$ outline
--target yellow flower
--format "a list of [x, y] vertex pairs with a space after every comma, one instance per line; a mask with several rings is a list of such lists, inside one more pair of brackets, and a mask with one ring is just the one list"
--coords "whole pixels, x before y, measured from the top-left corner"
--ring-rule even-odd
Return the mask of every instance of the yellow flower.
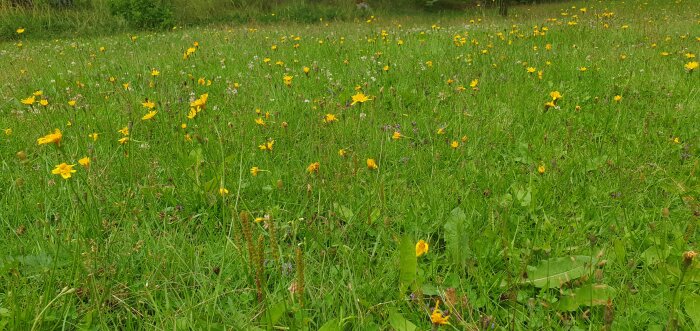
[[439, 135], [441, 135], [445, 134], [445, 128], [440, 128], [435, 132]]
[[260, 150], [266, 151], [264, 150], [271, 151], [272, 151], [274, 144], [275, 141], [274, 140], [270, 140], [270, 141], [264, 143], [258, 146]]
[[364, 103], [364, 102], [372, 100], [362, 92], [358, 92], [358, 93], [352, 96], [352, 101], [351, 105], [355, 105], [357, 103]]
[[315, 163], [311, 163], [307, 168], [307, 172], [310, 174], [316, 172], [316, 174], [319, 170], [320, 166], [320, 162], [313, 162]]
[[187, 128], [187, 124], [186, 123], [182, 123], [181, 125], [181, 129], [186, 129]]
[[680, 142], [680, 141], [679, 137], [675, 137], [673, 140], [674, 143], [679, 144]]
[[391, 66], [386, 65], [383, 67], [383, 71], [389, 71], [390, 67]]
[[366, 160], [367, 168], [370, 170], [374, 170], [378, 169], [378, 166], [375, 160], [370, 158]]
[[56, 174], [61, 176], [62, 178], [67, 179], [71, 177], [71, 174], [76, 172], [77, 171], [73, 169], [74, 163], [73, 165], [69, 165], [65, 163], [62, 163], [58, 165], [52, 170], [52, 174]]
[[583, 66], [584, 67], [579, 67], [579, 68], [578, 70], [582, 72], [583, 72], [587, 71], [587, 67]]
[[21, 100], [21, 103], [26, 105], [30, 105], [34, 104], [35, 100], [35, 96], [31, 96], [27, 98]]
[[123, 83], [122, 85], [124, 89], [124, 90], [128, 90], [130, 86], [130, 83], [126, 82], [128, 83]]
[[556, 101], [562, 98], [562, 96], [560, 92], [558, 91], [552, 91], [551, 93], [550, 91], [550, 96], [552, 99], [552, 101]]
[[392, 134], [392, 139], [397, 140], [399, 140], [402, 136], [402, 134], [400, 132], [396, 131]]
[[76, 100], [69, 100], [68, 103], [69, 106], [74, 107], [76, 104]]
[[289, 87], [291, 86], [293, 77], [288, 75], [284, 75], [283, 80], [284, 84]]
[[622, 96], [620, 95], [615, 95], [613, 99], [616, 102], [620, 102], [622, 100]]
[[253, 176], [257, 176], [260, 171], [260, 169], [259, 168], [254, 166], [250, 170], [251, 175]]
[[146, 99], [146, 101], [142, 103], [142, 106], [148, 109], [152, 109], [155, 108], [156, 104], [153, 102]]
[[545, 108], [545, 110], [551, 108], [556, 107], [556, 106], [554, 102], [555, 101], [549, 101], [544, 104]]
[[189, 47], [183, 54], [183, 59], [185, 60], [189, 58], [190, 56], [196, 52], [196, 48], [194, 47]]
[[160, 71], [154, 68], [154, 69], [151, 70], [151, 76], [155, 77], [160, 75]]
[[527, 72], [531, 74], [536, 72], [536, 68], [532, 67], [529, 67], [525, 70], [527, 70]]
[[190, 108], [190, 109], [187, 116], [188, 119], [193, 119], [197, 114], [197, 110], [194, 108]]
[[347, 153], [348, 152], [344, 149], [340, 149], [338, 150], [338, 154], [340, 157], [344, 157]]
[[220, 187], [219, 190], [219, 194], [223, 196], [228, 194], [229, 192], [230, 191], [223, 187]]
[[88, 137], [93, 139], [93, 141], [96, 141], [98, 138], [98, 133], [92, 133], [88, 135]]
[[310, 71], [310, 68], [305, 66], [304, 68], [303, 66], [303, 72], [308, 75]]
[[11, 135], [13, 131], [11, 128], [7, 128], [3, 130], [5, 135], [9, 136], [10, 135]]
[[37, 139], [38, 146], [39, 145], [54, 143], [58, 145], [59, 145], [62, 138], [62, 134], [60, 130], [55, 128], [54, 133], [52, 133], [48, 134], [43, 137]]
[[[195, 100], [196, 101], [191, 102], [190, 106], [192, 107], [199, 108], [204, 108], [208, 100], [208, 93], [206, 93], [199, 96], [201, 97]], [[196, 111], [199, 112], [199, 111], [200, 110]]]
[[337, 117], [333, 114], [328, 113], [328, 114], [325, 115], [323, 121], [325, 123], [330, 123], [338, 121]]
[[120, 139], [119, 138], [118, 142], [123, 145], [124, 144], [126, 144], [129, 140], [129, 138], [128, 137], [124, 137]]
[[17, 34], [21, 34], [25, 32], [25, 28], [20, 27], [20, 29], [19, 27], [16, 31]]
[[422, 255], [427, 253], [429, 249], [429, 246], [427, 242], [421, 239], [421, 240], [418, 241], [415, 247], [416, 253], [416, 257], [420, 257]]
[[256, 124], [261, 126], [265, 126], [265, 122], [262, 117], [258, 117], [260, 118], [256, 118], [255, 121]]
[[537, 169], [539, 174], [544, 174], [546, 169], [544, 164], [540, 164]]
[[697, 61], [692, 61], [685, 64], [684, 67], [687, 71], [691, 72], [697, 69], [700, 65]]
[[41, 99], [39, 102], [39, 104], [45, 107], [46, 105], [47, 107], [49, 103], [47, 99]]
[[439, 305], [440, 301], [438, 300], [437, 299], [435, 307], [430, 317], [431, 318], [431, 322], [435, 325], [444, 325], [449, 324], [449, 316], [444, 316], [440, 310], [439, 309]]
[[127, 126], [119, 130], [118, 131], [118, 132], [125, 136], [128, 136], [129, 134], [129, 127]]
[[142, 120], [148, 120], [154, 117], [157, 113], [157, 111], [154, 111], [152, 110], [150, 111], [142, 117]]
[[88, 157], [84, 157], [80, 159], [79, 158], [78, 163], [82, 166], [88, 168], [90, 164], [91, 163], [91, 159]]
[[472, 89], [476, 89], [479, 83], [479, 80], [477, 79], [475, 79], [470, 82], [470, 86]]
[[452, 141], [450, 145], [451, 148], [455, 149], [459, 147], [459, 142], [455, 140], [456, 141]]

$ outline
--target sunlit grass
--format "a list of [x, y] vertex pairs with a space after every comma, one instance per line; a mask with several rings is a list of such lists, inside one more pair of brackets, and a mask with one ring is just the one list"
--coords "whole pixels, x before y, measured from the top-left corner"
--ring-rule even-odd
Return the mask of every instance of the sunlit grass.
[[[700, 42], [699, 4], [691, 1], [650, 3], [580, 2], [513, 8], [507, 20], [479, 7], [458, 17], [427, 22], [423, 19], [367, 17], [355, 22], [207, 27], [86, 39], [36, 40], [17, 30], [17, 41], [0, 44], [0, 171], [0, 329], [276, 329], [405, 329], [470, 329], [649, 329], [698, 327], [700, 265], [686, 252], [697, 249], [699, 206], [700, 81], [696, 56]], [[560, 277], [551, 274], [560, 269], [568, 271]]]

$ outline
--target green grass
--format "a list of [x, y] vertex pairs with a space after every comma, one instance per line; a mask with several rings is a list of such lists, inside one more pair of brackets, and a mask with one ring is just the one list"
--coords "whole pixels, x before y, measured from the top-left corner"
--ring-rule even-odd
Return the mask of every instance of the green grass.
[[[0, 44], [0, 226], [0, 330], [144, 329], [195, 330], [289, 329], [406, 330], [431, 328], [430, 315], [437, 301], [450, 313], [450, 324], [438, 329], [695, 329], [700, 305], [700, 264], [684, 265], [682, 253], [698, 249], [700, 122], [700, 71], [683, 68], [698, 58], [700, 2], [577, 2], [513, 8], [509, 20], [477, 8], [458, 18], [364, 18], [358, 22], [201, 27], [154, 33], [121, 34], [107, 37], [46, 40], [19, 35], [19, 41]], [[206, 108], [188, 120], [189, 103], [208, 92]], [[77, 165], [69, 180], [51, 173], [63, 162]], [[36, 143], [56, 128], [62, 131], [61, 145]], [[429, 252], [415, 260], [413, 247], [421, 238], [429, 243]], [[20, 103], [39, 89], [49, 105]], [[143, 121], [145, 99], [156, 102], [156, 117]], [[368, 102], [350, 105], [358, 89], [372, 98]], [[563, 95], [554, 108], [544, 108], [554, 90]], [[182, 54], [197, 41], [200, 47], [185, 61]], [[128, 143], [119, 144], [124, 126], [129, 128]], [[259, 145], [274, 139], [272, 151], [260, 150]], [[76, 164], [86, 155], [91, 161], [88, 169]], [[321, 163], [318, 173], [306, 172], [313, 162]], [[323, 123], [326, 114], [336, 115], [337, 122]], [[376, 160], [378, 170], [365, 166], [368, 158]], [[285, 86], [283, 76], [293, 76], [291, 86]], [[557, 270], [567, 270], [565, 277], [555, 278]]]
[[[369, 9], [359, 9], [353, 0], [274, 0], [270, 1], [248, 0], [165, 0], [161, 1], [141, 0], [73, 0], [73, 5], [65, 7], [53, 6], [49, 3], [66, 0], [33, 0], [34, 6], [14, 6], [10, 3], [20, 0], [0, 0], [0, 42], [20, 39], [15, 31], [19, 26], [27, 29], [27, 36], [35, 40], [41, 39], [72, 38], [77, 36], [93, 38], [111, 34], [132, 32], [148, 28], [166, 30], [176, 28], [222, 24], [278, 24], [293, 23], [310, 24], [322, 21], [348, 21], [361, 20], [370, 15], [389, 15], [393, 17], [404, 15], [420, 15], [430, 19], [446, 15], [455, 16], [460, 13], [454, 8], [443, 6], [425, 6], [421, 0], [372, 0]], [[461, 0], [441, 0], [438, 4], [459, 4]], [[142, 4], [142, 6], [111, 7], [110, 4], [130, 4]], [[158, 7], [153, 3], [168, 4]]]

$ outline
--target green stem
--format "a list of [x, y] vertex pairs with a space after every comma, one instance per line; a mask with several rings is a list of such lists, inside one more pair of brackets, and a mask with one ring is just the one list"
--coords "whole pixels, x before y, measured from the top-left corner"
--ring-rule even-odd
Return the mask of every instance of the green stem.
[[672, 303], [670, 312], [670, 316], [668, 324], [666, 328], [668, 331], [677, 329], [677, 322], [675, 316], [676, 309], [678, 296], [678, 291], [681, 286], [683, 282], [684, 277], [688, 268], [687, 265], [683, 265], [677, 286], [674, 289], [672, 296]]

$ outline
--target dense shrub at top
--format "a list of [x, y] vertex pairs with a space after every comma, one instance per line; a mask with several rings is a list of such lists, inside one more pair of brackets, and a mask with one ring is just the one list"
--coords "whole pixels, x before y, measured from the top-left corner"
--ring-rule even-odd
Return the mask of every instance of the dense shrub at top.
[[134, 27], [154, 29], [155, 28], [164, 28], [173, 25], [174, 21], [172, 11], [172, 6], [169, 1], [135, 0], [110, 0], [109, 5], [110, 11], [113, 15], [121, 17], [126, 20], [128, 24]]

